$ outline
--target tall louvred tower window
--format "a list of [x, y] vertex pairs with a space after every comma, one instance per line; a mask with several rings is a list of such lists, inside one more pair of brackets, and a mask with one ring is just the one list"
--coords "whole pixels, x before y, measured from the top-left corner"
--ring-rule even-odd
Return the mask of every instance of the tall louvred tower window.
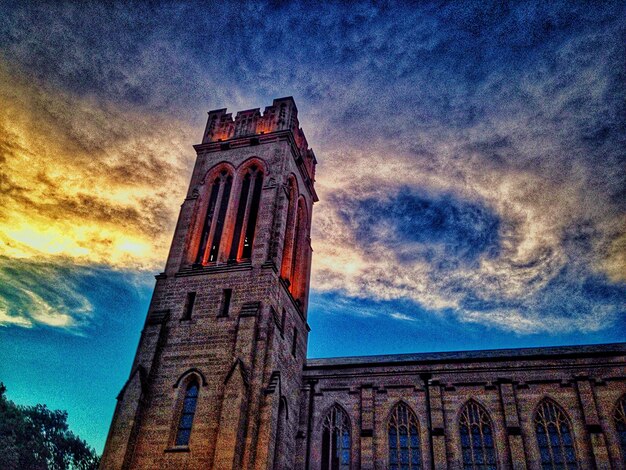
[[251, 256], [259, 208], [261, 192], [263, 181], [263, 173], [258, 165], [254, 164], [247, 168], [243, 176], [234, 232], [229, 259], [233, 261], [249, 260]]
[[289, 179], [287, 192], [288, 196], [288, 203], [285, 234], [282, 259], [281, 276], [288, 284], [291, 291], [292, 277], [292, 267], [294, 259], [294, 247], [296, 232], [295, 222], [296, 214], [296, 208], [298, 191], [295, 176], [292, 175]]
[[198, 251], [196, 258], [196, 263], [200, 264], [217, 262], [219, 251], [232, 185], [233, 177], [224, 169], [213, 181], [210, 192], [208, 204]]

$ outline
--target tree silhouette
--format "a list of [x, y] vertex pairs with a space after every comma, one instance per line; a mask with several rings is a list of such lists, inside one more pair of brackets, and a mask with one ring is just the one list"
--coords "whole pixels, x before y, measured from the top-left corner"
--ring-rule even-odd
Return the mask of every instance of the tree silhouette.
[[6, 387], [0, 382], [0, 450], [0, 468], [7, 470], [94, 470], [98, 468], [100, 458], [88, 444], [73, 433], [67, 425], [67, 411], [51, 410], [44, 405], [26, 406], [16, 405], [5, 397]]

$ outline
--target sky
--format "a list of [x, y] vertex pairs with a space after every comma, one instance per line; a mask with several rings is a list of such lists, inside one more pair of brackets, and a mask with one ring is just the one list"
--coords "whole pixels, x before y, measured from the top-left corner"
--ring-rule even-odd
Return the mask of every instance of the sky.
[[274, 98], [292, 95], [298, 106], [300, 123], [318, 159], [316, 188], [321, 200], [315, 205], [312, 228], [313, 262], [309, 316], [309, 357], [320, 357], [618, 342], [626, 340], [626, 4], [622, 2], [452, 2], [384, 3], [248, 2], [151, 3], [15, 2], [0, 0], [0, 237], [0, 375], [10, 399], [23, 404], [41, 403], [68, 410], [70, 427], [101, 452], [118, 393], [127, 378], [157, 274], [163, 269], [178, 212], [183, 201], [208, 110], [228, 107], [229, 112], [268, 106]]

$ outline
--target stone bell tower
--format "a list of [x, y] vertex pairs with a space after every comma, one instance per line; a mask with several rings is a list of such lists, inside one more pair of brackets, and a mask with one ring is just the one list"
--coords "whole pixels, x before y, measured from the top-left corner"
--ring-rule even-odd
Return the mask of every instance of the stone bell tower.
[[311, 259], [310, 230], [313, 203], [317, 200], [314, 185], [316, 158], [299, 126], [295, 101], [289, 97], [276, 100], [261, 113], [259, 108], [238, 112], [235, 118], [224, 109], [210, 111], [202, 143], [195, 146], [197, 157], [188, 191], [181, 210], [164, 272], [156, 276], [156, 285], [129, 378], [121, 390], [102, 459], [101, 469], [288, 469], [294, 466], [302, 371], [306, 355], [308, 328], [306, 321]]

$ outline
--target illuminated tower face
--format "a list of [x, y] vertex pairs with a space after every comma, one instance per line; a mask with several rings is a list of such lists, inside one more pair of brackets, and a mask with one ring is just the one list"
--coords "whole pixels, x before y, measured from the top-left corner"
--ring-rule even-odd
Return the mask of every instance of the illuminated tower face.
[[277, 99], [262, 113], [257, 109], [239, 112], [234, 120], [224, 109], [210, 112], [202, 143], [195, 146], [197, 157], [189, 190], [182, 207], [164, 273], [159, 275], [129, 379], [120, 393], [103, 458], [102, 468], [162, 468], [269, 469], [294, 467], [302, 369], [306, 355], [307, 333], [306, 313], [311, 261], [310, 230], [313, 203], [317, 200], [313, 185], [316, 160], [298, 123], [296, 106], [292, 98]]

